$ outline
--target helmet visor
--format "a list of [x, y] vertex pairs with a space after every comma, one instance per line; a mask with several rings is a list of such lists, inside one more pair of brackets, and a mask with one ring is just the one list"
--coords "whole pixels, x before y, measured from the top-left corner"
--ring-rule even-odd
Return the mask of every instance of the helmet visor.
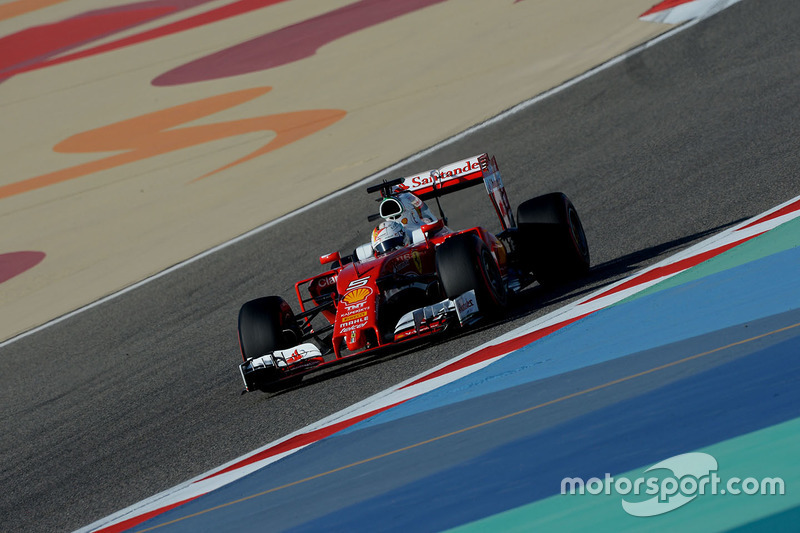
[[378, 254], [382, 254], [397, 248], [402, 247], [404, 243], [404, 239], [402, 235], [401, 235], [383, 241], [375, 244], [374, 249]]

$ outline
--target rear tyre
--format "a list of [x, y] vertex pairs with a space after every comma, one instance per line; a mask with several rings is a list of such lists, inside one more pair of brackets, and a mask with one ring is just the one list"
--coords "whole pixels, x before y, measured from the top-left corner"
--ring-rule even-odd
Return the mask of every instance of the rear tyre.
[[[239, 337], [242, 354], [244, 360], [255, 357], [259, 357], [278, 350], [289, 348], [296, 345], [301, 337], [292, 309], [285, 300], [277, 296], [268, 296], [246, 302], [240, 309], [238, 320], [238, 327]], [[271, 392], [292, 384], [287, 382], [281, 382], [280, 387], [276, 383], [280, 376], [280, 372], [276, 369], [272, 369], [264, 373], [260, 388], [265, 391]]]
[[590, 257], [588, 244], [583, 227], [575, 207], [565, 194], [558, 192], [537, 197], [524, 202], [518, 207], [517, 214], [520, 242], [520, 255], [522, 266], [531, 272], [540, 284], [547, 286], [556, 285], [586, 275], [590, 266]]
[[486, 244], [472, 233], [453, 236], [447, 239], [436, 249], [436, 267], [443, 291], [448, 299], [453, 299], [470, 290], [475, 291], [478, 306], [483, 315], [496, 316], [502, 313], [506, 307], [508, 298], [506, 286], [496, 262]]

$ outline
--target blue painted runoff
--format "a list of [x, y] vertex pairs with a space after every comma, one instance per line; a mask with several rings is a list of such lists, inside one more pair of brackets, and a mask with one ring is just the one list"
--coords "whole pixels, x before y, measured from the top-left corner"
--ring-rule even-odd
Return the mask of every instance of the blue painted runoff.
[[346, 429], [343, 433], [357, 431], [363, 428], [392, 421], [424, 411], [488, 394], [525, 383], [543, 379], [725, 328], [800, 308], [800, 246], [620, 305], [601, 310], [505, 357], [483, 369]]

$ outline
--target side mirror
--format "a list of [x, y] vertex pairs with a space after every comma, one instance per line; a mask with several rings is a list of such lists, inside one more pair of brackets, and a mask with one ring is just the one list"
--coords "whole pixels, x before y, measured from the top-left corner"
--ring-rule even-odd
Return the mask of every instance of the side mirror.
[[329, 263], [336, 262], [341, 263], [340, 253], [337, 251], [329, 254], [324, 255], [319, 258], [321, 265], [325, 265]]
[[426, 224], [421, 226], [421, 230], [427, 239], [431, 235], [429, 234], [434, 234], [443, 229], [444, 225], [444, 221], [440, 219], [430, 224]]

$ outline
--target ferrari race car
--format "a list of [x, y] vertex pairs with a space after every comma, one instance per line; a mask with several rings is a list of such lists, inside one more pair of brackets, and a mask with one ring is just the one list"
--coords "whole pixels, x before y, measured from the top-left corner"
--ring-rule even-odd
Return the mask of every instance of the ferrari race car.
[[[589, 269], [590, 259], [586, 237], [576, 209], [562, 192], [547, 194], [522, 202], [513, 216], [496, 160], [484, 153], [431, 171], [370, 186], [366, 192], [381, 194], [379, 213], [369, 217], [370, 222], [380, 220], [369, 241], [345, 256], [336, 251], [320, 257], [321, 265], [329, 267], [323, 272], [295, 284], [299, 313], [279, 296], [262, 297], [244, 303], [238, 315], [238, 334], [243, 361], [239, 367], [246, 391], [275, 391], [298, 382], [304, 373], [359, 356], [501, 315], [512, 295], [535, 281], [550, 286], [582, 275]], [[438, 197], [469, 187], [483, 184], [503, 229], [496, 236], [480, 226], [458, 231], [449, 228]], [[435, 197], [440, 216], [435, 216], [424, 201]]]

